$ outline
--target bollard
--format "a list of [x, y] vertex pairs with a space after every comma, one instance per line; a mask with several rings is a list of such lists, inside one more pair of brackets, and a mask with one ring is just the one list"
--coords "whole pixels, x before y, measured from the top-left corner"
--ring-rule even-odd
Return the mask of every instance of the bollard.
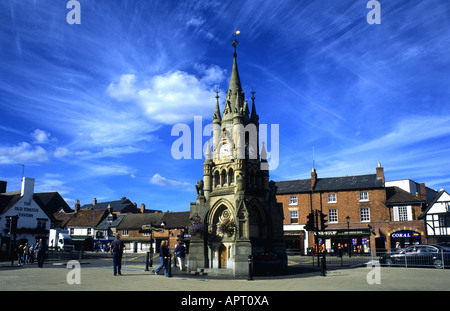
[[326, 264], [325, 257], [324, 255], [321, 259], [321, 276], [326, 276]]
[[149, 262], [150, 252], [147, 252], [146, 259], [146, 264], [145, 271], [149, 271]]
[[248, 279], [249, 281], [253, 280], [253, 260], [252, 255], [249, 255], [248, 258], [248, 270], [249, 268]]
[[168, 270], [168, 276], [169, 278], [172, 277], [171, 268], [171, 262], [172, 254], [169, 254], [168, 259], [168, 268], [167, 266]]

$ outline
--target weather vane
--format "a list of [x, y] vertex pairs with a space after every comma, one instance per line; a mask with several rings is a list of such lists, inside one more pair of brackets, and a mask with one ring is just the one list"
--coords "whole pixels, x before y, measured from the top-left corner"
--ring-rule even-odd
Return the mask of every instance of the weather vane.
[[233, 33], [234, 37], [234, 40], [232, 41], [232, 45], [234, 48], [234, 55], [236, 55], [236, 48], [238, 44], [237, 35], [240, 34], [240, 30], [236, 30], [236, 28]]

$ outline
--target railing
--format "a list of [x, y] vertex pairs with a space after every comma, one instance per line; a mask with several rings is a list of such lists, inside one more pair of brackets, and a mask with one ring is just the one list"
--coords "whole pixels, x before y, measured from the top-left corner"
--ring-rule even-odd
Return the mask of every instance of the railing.
[[[382, 266], [393, 267], [404, 267], [408, 268], [413, 267], [432, 267], [440, 269], [449, 268], [450, 266], [450, 252], [440, 250], [437, 252], [422, 253], [418, 252], [379, 252], [361, 253], [337, 255], [326, 253], [325, 257], [327, 267], [341, 267], [364, 266], [371, 263], [378, 263]], [[310, 264], [314, 266], [320, 266], [321, 259], [324, 255], [319, 253], [319, 256], [315, 255], [301, 256], [290, 256], [291, 262], [302, 264]]]
[[436, 252], [407, 252], [403, 251], [397, 252], [390, 252], [382, 254], [379, 258], [380, 265], [390, 266], [411, 267], [434, 267], [439, 269], [450, 268], [450, 252], [440, 250]]

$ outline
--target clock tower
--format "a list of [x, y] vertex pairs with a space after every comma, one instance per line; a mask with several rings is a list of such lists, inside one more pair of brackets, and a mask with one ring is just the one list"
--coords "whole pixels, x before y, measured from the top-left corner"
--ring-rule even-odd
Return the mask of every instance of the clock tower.
[[286, 269], [287, 260], [283, 235], [283, 210], [281, 204], [276, 203], [275, 195], [276, 191], [274, 182], [269, 182], [269, 175], [265, 142], [259, 142], [259, 117], [256, 112], [254, 90], [251, 91], [251, 113], [241, 85], [237, 64], [237, 39], [232, 42], [234, 49], [231, 77], [222, 115], [219, 104], [219, 94], [217, 90], [215, 111], [212, 117], [213, 133], [212, 143], [208, 140], [203, 167], [203, 179], [198, 182], [196, 186], [198, 196], [196, 202], [192, 202], [190, 208], [191, 224], [189, 230], [191, 237], [190, 249], [188, 259], [188, 270], [208, 269], [209, 273], [228, 273], [235, 276], [247, 276], [249, 255], [253, 259], [255, 272], [263, 272], [268, 267], [267, 262], [272, 261], [270, 267], [277, 267], [277, 272]]

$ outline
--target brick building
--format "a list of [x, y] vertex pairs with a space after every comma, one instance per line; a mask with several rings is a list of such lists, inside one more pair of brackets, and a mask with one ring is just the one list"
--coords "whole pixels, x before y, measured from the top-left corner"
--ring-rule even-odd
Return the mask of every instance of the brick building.
[[318, 243], [324, 245], [328, 252], [333, 253], [340, 248], [345, 252], [360, 253], [369, 252], [376, 249], [380, 251], [389, 250], [398, 243], [403, 246], [415, 243], [425, 243], [424, 222], [418, 219], [425, 203], [423, 199], [415, 196], [397, 187], [385, 187], [384, 168], [379, 164], [375, 174], [326, 178], [319, 178], [314, 168], [309, 179], [277, 182], [277, 202], [282, 203], [284, 212], [284, 229], [286, 245], [289, 250], [303, 254], [315, 248], [315, 232], [304, 230], [308, 215], [316, 210], [320, 210], [327, 215], [327, 229], [318, 231]]

